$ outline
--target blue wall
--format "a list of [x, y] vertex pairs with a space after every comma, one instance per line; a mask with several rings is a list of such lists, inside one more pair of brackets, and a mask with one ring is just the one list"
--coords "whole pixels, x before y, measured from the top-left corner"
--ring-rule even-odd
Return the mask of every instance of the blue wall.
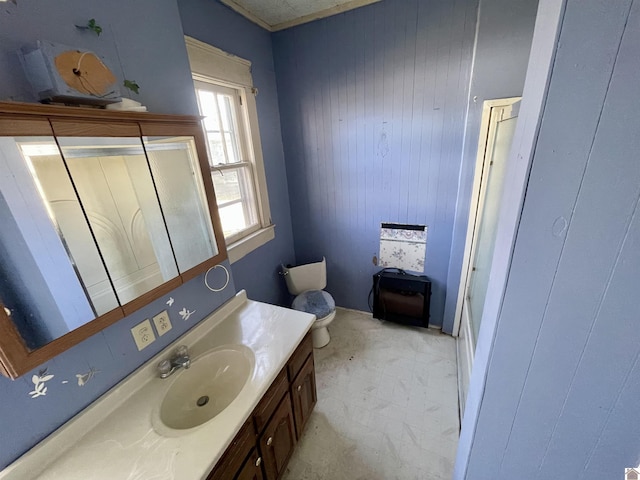
[[[116, 74], [122, 79], [120, 63], [127, 78], [134, 80], [141, 86], [140, 94], [132, 96], [156, 113], [197, 114], [197, 109], [183, 35], [180, 12], [185, 16], [185, 28], [191, 35], [254, 61], [254, 79], [261, 92], [257, 100], [273, 217], [277, 227], [275, 240], [234, 264], [233, 271], [237, 287], [247, 289], [251, 298], [277, 303], [286, 299], [281, 281], [275, 273], [279, 262], [292, 262], [293, 250], [275, 84], [269, 36], [231, 11], [213, 2], [202, 2], [201, 8], [211, 8], [206, 24], [201, 23], [189, 1], [181, 3], [179, 12], [176, 0], [150, 0], [101, 2], [96, 0], [70, 0], [63, 3], [34, 0], [18, 0], [17, 5], [7, 1], [0, 9], [0, 100], [34, 101], [14, 52], [23, 44], [42, 39], [91, 49], [109, 58]], [[29, 394], [33, 389], [31, 373], [14, 382], [0, 377], [0, 404], [6, 406], [0, 413], [0, 470], [89, 404], [152, 356], [227, 300], [236, 291], [233, 283], [222, 293], [214, 294], [204, 287], [201, 276], [170, 293], [177, 301], [169, 310], [174, 329], [140, 353], [136, 350], [129, 328], [167, 308], [164, 298], [155, 302], [42, 366], [56, 376], [48, 382], [48, 395], [32, 399]], [[84, 24], [94, 17], [104, 30], [101, 36], [77, 30], [73, 24]], [[100, 371], [85, 387], [79, 387], [75, 375], [87, 372], [92, 367]], [[177, 313], [183, 306], [197, 312], [184, 323]], [[226, 32], [219, 38], [208, 38], [205, 32]]]
[[[515, 478], [539, 479], [576, 478], [587, 480], [623, 478], [624, 468], [640, 464], [640, 441], [635, 427], [640, 423], [640, 365], [640, 344], [638, 283], [640, 268], [640, 164], [637, 157], [640, 149], [640, 98], [637, 94], [640, 65], [637, 50], [640, 39], [640, 1], [636, 0], [541, 0], [549, 8], [540, 18], [544, 23], [547, 11], [558, 10], [561, 28], [539, 130], [504, 299], [495, 332], [487, 332], [483, 322], [480, 337], [493, 342], [485, 375], [484, 390], [466, 472], [461, 462], [455, 478], [504, 480]], [[533, 64], [532, 70], [548, 66]]]
[[274, 34], [274, 50], [295, 244], [296, 258], [299, 263], [326, 256], [328, 267], [328, 288], [340, 306], [368, 310], [367, 297], [371, 284], [371, 274], [379, 269], [371, 262], [379, 247], [380, 222], [420, 223], [429, 225], [425, 273], [434, 280], [431, 312], [433, 324], [442, 323], [459, 173], [472, 52], [476, 21], [476, 0], [451, 1], [423, 0], [386, 0], [376, 4]]
[[233, 264], [234, 279], [239, 288], [246, 289], [250, 298], [271, 303], [288, 304], [289, 300], [284, 283], [278, 273], [280, 264], [294, 263], [295, 259], [287, 183], [277, 97], [276, 82], [270, 33], [242, 17], [217, 1], [205, 0], [177, 0], [185, 34], [252, 62], [252, 76], [259, 93], [256, 100], [272, 219], [276, 227], [276, 238], [264, 246]]
[[[134, 4], [120, 0], [110, 5], [98, 0], [70, 0], [63, 4], [33, 0], [18, 0], [16, 6], [9, 1], [0, 8], [0, 100], [35, 101], [17, 58], [14, 52], [25, 44], [34, 42], [39, 39], [90, 49], [106, 57], [118, 78], [122, 80], [124, 70], [126, 78], [137, 81], [141, 88], [139, 95], [131, 94], [134, 99], [142, 102], [154, 113], [193, 114], [195, 100], [178, 11], [175, 0], [140, 0]], [[90, 18], [95, 18], [103, 28], [103, 33], [98, 37], [91, 32], [78, 30], [74, 24], [85, 25]], [[123, 6], [122, 10], [117, 8], [118, 3]]]
[[477, 35], [468, 105], [468, 115], [465, 127], [464, 149], [459, 178], [450, 261], [447, 278], [447, 294], [443, 329], [448, 332], [452, 332], [469, 218], [469, 207], [476, 162], [483, 104], [484, 100], [521, 96], [523, 90], [538, 4], [538, 0], [480, 0]]

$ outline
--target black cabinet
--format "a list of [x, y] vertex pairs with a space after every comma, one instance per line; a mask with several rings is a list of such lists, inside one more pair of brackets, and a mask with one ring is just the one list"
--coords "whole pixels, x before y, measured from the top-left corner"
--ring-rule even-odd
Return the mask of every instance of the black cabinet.
[[429, 323], [429, 312], [431, 292], [431, 282], [428, 277], [413, 275], [405, 273], [383, 270], [373, 275], [373, 317], [413, 326], [427, 327]]

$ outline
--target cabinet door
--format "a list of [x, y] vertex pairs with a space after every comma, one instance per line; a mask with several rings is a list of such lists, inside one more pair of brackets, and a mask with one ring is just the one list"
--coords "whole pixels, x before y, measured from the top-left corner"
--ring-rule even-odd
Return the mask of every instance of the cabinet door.
[[235, 480], [263, 480], [264, 478], [262, 470], [262, 459], [259, 455], [257, 449], [254, 449], [249, 457], [248, 457]]
[[307, 360], [297, 376], [291, 386], [291, 394], [293, 401], [293, 406], [297, 439], [299, 440], [302, 434], [305, 425], [317, 401], [316, 386], [313, 353]]
[[273, 414], [278, 407], [282, 399], [289, 392], [289, 382], [285, 371], [283, 370], [278, 376], [253, 412], [253, 417], [256, 431], [259, 435], [266, 427]]
[[290, 396], [286, 394], [272, 417], [260, 439], [260, 450], [264, 461], [265, 477], [268, 480], [275, 480], [279, 478], [285, 467], [293, 451], [296, 441], [295, 428]]
[[[245, 469], [245, 459], [251, 458], [250, 453], [256, 453], [255, 445], [256, 439], [252, 424], [252, 419], [249, 418], [233, 440], [212, 471], [207, 480], [229, 480], [235, 478], [238, 472]], [[245, 477], [249, 479], [254, 477]]]

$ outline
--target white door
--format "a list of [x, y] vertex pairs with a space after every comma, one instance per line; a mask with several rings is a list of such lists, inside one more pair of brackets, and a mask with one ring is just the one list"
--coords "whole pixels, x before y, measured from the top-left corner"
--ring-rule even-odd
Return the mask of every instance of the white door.
[[485, 101], [485, 115], [479, 143], [479, 150], [469, 224], [463, 282], [461, 282], [459, 308], [458, 361], [461, 414], [463, 413], [478, 335], [481, 323], [494, 249], [500, 204], [504, 187], [506, 164], [513, 139], [519, 106], [519, 99]]

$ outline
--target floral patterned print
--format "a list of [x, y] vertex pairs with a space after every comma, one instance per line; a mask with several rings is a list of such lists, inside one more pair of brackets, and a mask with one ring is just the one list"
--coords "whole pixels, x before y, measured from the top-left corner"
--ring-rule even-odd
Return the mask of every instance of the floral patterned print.
[[47, 370], [46, 369], [39, 371], [38, 375], [34, 374], [32, 377], [32, 382], [34, 385], [34, 390], [30, 392], [31, 398], [35, 398], [46, 395], [48, 389], [45, 385], [46, 382], [54, 378], [54, 374], [48, 374]]
[[379, 266], [389, 268], [398, 268], [415, 272], [424, 273], [425, 263], [427, 231], [427, 226], [416, 226], [424, 229], [381, 228], [380, 239]]
[[100, 371], [92, 367], [90, 367], [89, 371], [85, 373], [81, 374], [76, 374], [76, 375], [78, 386], [83, 387], [89, 381], [93, 378], [94, 378], [97, 373], [100, 373]]
[[192, 314], [195, 313], [195, 310], [193, 311], [188, 310], [186, 307], [183, 307], [183, 309], [179, 311], [179, 315], [181, 316], [184, 321], [187, 321]]

